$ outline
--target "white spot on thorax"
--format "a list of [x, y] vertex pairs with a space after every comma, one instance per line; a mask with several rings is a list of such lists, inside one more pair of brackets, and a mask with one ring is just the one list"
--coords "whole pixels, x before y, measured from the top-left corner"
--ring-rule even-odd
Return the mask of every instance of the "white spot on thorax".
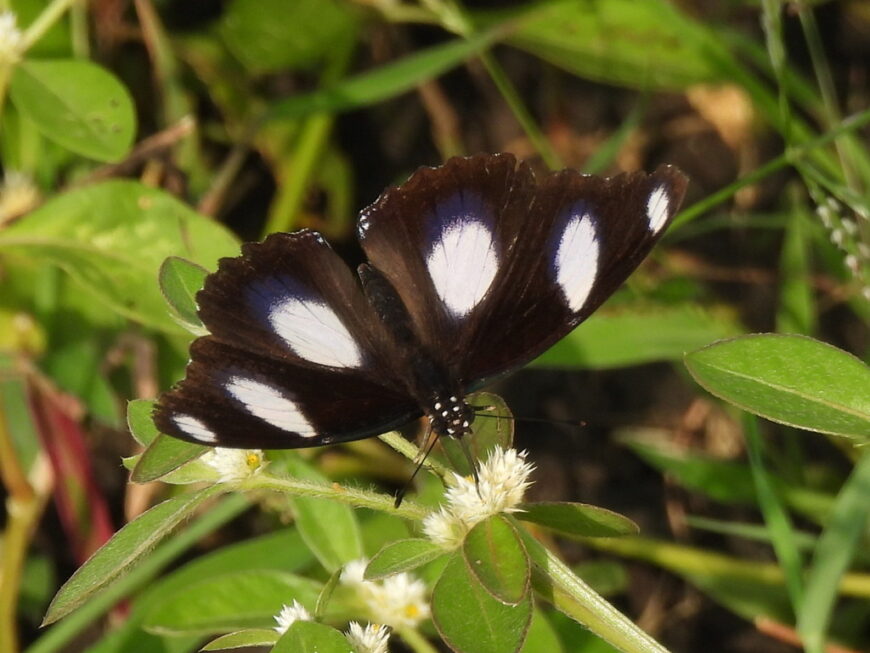
[[647, 201], [646, 211], [650, 230], [653, 234], [657, 234], [663, 227], [669, 217], [670, 199], [667, 190], [665, 186], [659, 185], [650, 194]]
[[308, 361], [330, 367], [345, 368], [356, 368], [362, 365], [362, 354], [352, 336], [335, 313], [323, 303], [291, 297], [275, 303], [270, 307], [268, 315], [269, 322], [276, 332], [297, 355]]
[[312, 437], [316, 435], [316, 431], [294, 401], [288, 399], [278, 390], [272, 386], [239, 376], [232, 376], [225, 386], [228, 393], [240, 402], [248, 412], [275, 427], [307, 437]]
[[575, 214], [568, 220], [560, 238], [554, 262], [554, 269], [557, 281], [571, 310], [577, 313], [582, 309], [595, 283], [598, 270], [599, 245], [594, 220], [587, 210], [580, 214]]
[[179, 429], [194, 439], [205, 443], [212, 444], [217, 443], [217, 435], [200, 420], [192, 416], [185, 414], [180, 414], [172, 417], [171, 419]]
[[437, 293], [452, 315], [462, 317], [470, 313], [484, 297], [492, 284], [498, 269], [498, 257], [491, 233], [487, 226], [481, 222], [467, 217], [462, 217], [447, 224], [438, 238], [434, 241], [428, 254], [426, 263]]

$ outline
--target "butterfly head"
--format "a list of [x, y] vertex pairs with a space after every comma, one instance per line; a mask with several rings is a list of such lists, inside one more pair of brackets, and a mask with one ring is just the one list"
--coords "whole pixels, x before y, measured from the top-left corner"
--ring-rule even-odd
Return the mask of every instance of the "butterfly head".
[[432, 430], [439, 435], [444, 435], [458, 438], [471, 432], [471, 425], [474, 420], [474, 411], [463, 398], [457, 395], [436, 397], [427, 413]]

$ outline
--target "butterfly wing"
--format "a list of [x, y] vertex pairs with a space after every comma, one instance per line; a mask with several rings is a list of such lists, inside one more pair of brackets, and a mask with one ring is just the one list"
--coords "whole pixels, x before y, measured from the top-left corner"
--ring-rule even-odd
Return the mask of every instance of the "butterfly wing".
[[595, 310], [632, 272], [653, 246], [680, 204], [686, 185], [685, 177], [674, 168], [663, 167], [651, 175], [636, 173], [608, 179], [567, 170], [549, 175], [537, 185], [529, 168], [509, 155], [480, 155], [452, 159], [440, 168], [418, 170], [403, 186], [386, 191], [361, 217], [359, 239], [372, 264], [384, 273], [402, 298], [424, 342], [469, 389], [493, 377], [517, 368], [549, 348]]
[[212, 445], [247, 448], [289, 448], [313, 446], [368, 437], [397, 426], [421, 414], [418, 406], [408, 395], [392, 364], [393, 354], [389, 338], [348, 267], [316, 232], [303, 231], [292, 234], [274, 234], [261, 243], [244, 245], [241, 257], [222, 259], [216, 272], [208, 277], [197, 297], [199, 315], [211, 334], [194, 342], [185, 380], [159, 398], [154, 417], [159, 430], [185, 440]]

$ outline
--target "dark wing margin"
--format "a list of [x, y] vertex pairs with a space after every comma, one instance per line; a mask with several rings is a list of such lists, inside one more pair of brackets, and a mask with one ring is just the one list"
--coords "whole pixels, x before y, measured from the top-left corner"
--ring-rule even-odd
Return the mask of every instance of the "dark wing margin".
[[395, 366], [390, 340], [351, 271], [316, 232], [304, 231], [291, 234], [274, 234], [261, 243], [245, 244], [239, 257], [222, 259], [197, 296], [199, 315], [211, 334], [193, 342], [186, 378], [159, 398], [153, 417], [160, 431], [188, 441], [219, 446], [245, 448], [296, 448], [357, 439], [384, 432], [420, 414], [415, 402], [409, 398]]

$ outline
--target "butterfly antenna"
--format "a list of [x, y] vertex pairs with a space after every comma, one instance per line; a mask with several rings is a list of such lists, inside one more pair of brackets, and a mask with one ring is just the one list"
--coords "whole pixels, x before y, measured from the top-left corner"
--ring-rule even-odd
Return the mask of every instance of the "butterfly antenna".
[[411, 475], [404, 485], [396, 493], [394, 504], [394, 508], [399, 508], [404, 498], [418, 473], [423, 466], [426, 460], [431, 453], [438, 440], [438, 436], [432, 437], [432, 432], [431, 425], [428, 426], [426, 438], [427, 443], [424, 449], [421, 449], [415, 457], [415, 468]]
[[518, 422], [557, 424], [576, 427], [582, 427], [588, 424], [583, 420], [569, 420], [545, 418], [523, 417], [490, 414], [486, 412], [479, 412], [475, 408], [475, 418], [480, 417], [494, 419], [501, 419]]

